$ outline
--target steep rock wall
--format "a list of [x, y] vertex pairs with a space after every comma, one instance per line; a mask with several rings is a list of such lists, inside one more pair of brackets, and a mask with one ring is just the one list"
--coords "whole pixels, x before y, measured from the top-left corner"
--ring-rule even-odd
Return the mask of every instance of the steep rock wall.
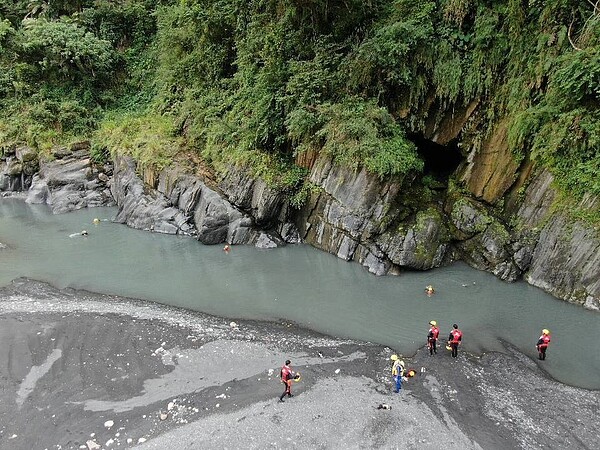
[[509, 150], [507, 140], [507, 121], [505, 120], [499, 123], [488, 138], [484, 140], [481, 146], [475, 146], [469, 152], [465, 162], [459, 170], [461, 180], [467, 188], [475, 197], [488, 203], [493, 204], [502, 198], [513, 184], [518, 176], [519, 165]]
[[27, 146], [4, 149], [4, 153], [0, 159], [0, 191], [11, 192], [26, 191], [31, 185], [33, 175], [38, 171], [39, 167], [37, 153]]
[[[145, 175], [143, 168], [139, 168], [133, 159], [126, 157], [116, 157], [114, 175], [111, 190], [120, 210], [115, 220], [139, 229], [170, 234], [181, 234], [195, 236], [201, 243], [208, 244], [228, 243], [233, 244], [252, 244], [262, 248], [276, 247], [283, 244], [283, 240], [275, 231], [260, 227], [252, 216], [234, 205], [227, 198], [217, 187], [208, 186], [205, 180], [176, 168], [167, 168], [157, 174]], [[247, 195], [248, 185], [241, 184], [237, 186], [239, 195]], [[261, 196], [256, 193], [257, 204], [262, 205]], [[150, 186], [141, 179], [152, 180], [154, 184]], [[259, 184], [256, 190], [267, 192]], [[263, 210], [258, 206], [257, 211]]]
[[331, 157], [324, 156], [317, 159], [310, 172], [310, 181], [320, 188], [310, 196], [306, 206], [296, 215], [296, 223], [303, 241], [348, 261], [354, 260], [364, 265], [370, 272], [380, 275], [405, 267], [425, 270], [440, 266], [446, 254], [448, 240], [440, 215], [435, 213], [435, 207], [418, 217], [402, 217], [402, 208], [397, 207], [411, 180], [391, 182], [382, 182], [364, 169], [354, 171], [334, 163]]
[[[571, 222], [566, 213], [553, 210], [556, 196], [550, 172], [536, 170], [531, 162], [509, 165], [505, 139], [489, 138], [456, 173], [466, 190], [452, 189], [437, 192], [436, 197], [419, 203], [414, 179], [410, 177], [385, 182], [363, 169], [353, 170], [338, 164], [329, 156], [314, 154], [304, 157], [313, 188], [307, 202], [299, 211], [288, 206], [286, 194], [252, 175], [246, 168], [232, 167], [217, 181], [190, 174], [174, 167], [158, 172], [142, 169], [131, 158], [117, 157], [113, 165], [100, 170], [91, 163], [85, 149], [56, 149], [53, 159], [40, 161], [29, 157], [26, 148], [4, 157], [2, 164], [2, 190], [20, 190], [28, 186], [20, 180], [29, 179], [28, 202], [47, 203], [57, 212], [116, 203], [120, 207], [116, 220], [136, 228], [164, 233], [192, 235], [205, 244], [251, 244], [264, 249], [302, 241], [349, 261], [356, 261], [376, 275], [399, 273], [403, 269], [428, 270], [459, 259], [508, 281], [523, 279], [560, 298], [598, 309], [600, 296], [600, 238], [599, 231], [582, 222]], [[581, 206], [597, 209], [600, 203], [597, 198], [586, 198]], [[33, 167], [39, 167], [39, 173], [30, 173]]]
[[99, 167], [93, 163], [89, 157], [89, 141], [74, 143], [70, 148], [63, 147], [55, 148], [50, 155], [39, 158], [37, 152], [28, 147], [18, 147], [13, 154], [5, 155], [5, 169], [0, 171], [0, 191], [27, 191], [27, 203], [44, 203], [49, 205], [54, 213], [62, 213], [87, 207], [100, 206], [111, 206], [115, 204], [108, 188], [109, 176], [111, 172], [111, 167]]
[[[574, 221], [566, 216], [564, 212], [551, 210], [556, 193], [552, 187], [553, 177], [548, 171], [543, 171], [534, 178], [526, 191], [524, 200], [517, 213], [521, 228], [536, 233], [538, 237], [532, 257], [530, 267], [525, 276], [526, 281], [562, 299], [586, 305], [591, 308], [598, 308], [600, 297], [600, 231], [580, 221]], [[586, 198], [581, 206], [589, 208], [598, 208], [598, 199]]]

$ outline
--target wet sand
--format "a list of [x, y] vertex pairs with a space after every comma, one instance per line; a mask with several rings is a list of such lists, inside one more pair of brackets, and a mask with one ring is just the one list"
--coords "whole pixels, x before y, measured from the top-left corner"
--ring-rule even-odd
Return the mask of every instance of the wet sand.
[[[570, 387], [548, 378], [536, 363], [508, 346], [505, 353], [491, 353], [477, 356], [461, 353], [455, 360], [443, 349], [430, 358], [424, 348], [404, 361], [419, 374], [406, 382], [400, 394], [393, 394], [388, 359], [394, 350], [382, 346], [323, 336], [284, 322], [274, 323], [228, 320], [136, 300], [72, 290], [57, 290], [43, 283], [21, 279], [0, 291], [0, 449], [141, 448], [147, 449], [222, 448], [487, 448], [595, 448], [600, 437], [597, 427], [600, 392]], [[278, 403], [283, 387], [277, 376], [281, 365], [288, 357], [303, 379], [293, 386], [294, 397]], [[389, 410], [376, 409], [382, 403], [392, 406]], [[549, 349], [548, 358], [559, 357]]]

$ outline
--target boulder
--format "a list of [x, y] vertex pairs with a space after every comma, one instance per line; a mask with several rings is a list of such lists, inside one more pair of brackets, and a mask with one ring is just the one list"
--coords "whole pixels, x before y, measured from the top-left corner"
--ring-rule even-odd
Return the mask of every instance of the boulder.
[[449, 248], [450, 235], [445, 224], [445, 219], [442, 213], [433, 207], [418, 213], [413, 222], [404, 223], [392, 232], [386, 233], [378, 242], [381, 249], [386, 252], [388, 258], [397, 266], [421, 270], [425, 270], [441, 266]]
[[163, 194], [169, 201], [172, 204], [182, 211], [187, 215], [192, 215], [199, 200], [204, 184], [199, 178], [181, 172], [175, 169], [166, 168], [159, 175], [159, 180], [157, 190]]
[[303, 241], [349, 260], [353, 259], [353, 253], [359, 243], [371, 244], [373, 238], [385, 230], [387, 224], [393, 221], [398, 211], [390, 209], [390, 204], [397, 198], [401, 185], [397, 182], [381, 183], [377, 177], [371, 175], [364, 168], [357, 171], [337, 165], [330, 157], [319, 157], [309, 175], [310, 182], [319, 188], [310, 194], [308, 202], [299, 212], [296, 222]]
[[230, 166], [222, 180], [219, 182], [218, 186], [231, 204], [251, 215], [257, 226], [267, 226], [274, 223], [280, 213], [285, 200], [285, 191], [268, 185], [267, 182], [260, 178], [252, 175], [247, 169], [240, 167]]
[[46, 180], [40, 178], [39, 173], [33, 176], [32, 184], [29, 190], [27, 195], [26, 202], [32, 204], [46, 204], [50, 193]]
[[5, 156], [5, 160], [0, 162], [0, 191], [11, 192], [17, 192], [27, 190], [31, 183], [33, 173], [30, 166], [35, 166], [35, 162], [28, 162], [24, 163], [12, 154], [11, 156]]
[[136, 165], [133, 159], [126, 157], [117, 157], [115, 161], [115, 166], [113, 180], [111, 184], [111, 192], [119, 207], [119, 211], [115, 219], [116, 222], [124, 223], [133, 228], [169, 234], [176, 234], [193, 235], [195, 231], [189, 217], [170, 203], [166, 197], [159, 192], [152, 189], [145, 189], [144, 182], [136, 175]]
[[282, 222], [278, 228], [278, 232], [282, 239], [287, 243], [294, 244], [298, 244], [302, 242], [299, 233], [298, 229], [294, 223], [288, 222]]
[[515, 281], [522, 275], [522, 270], [513, 259], [514, 250], [523, 249], [519, 259], [522, 267], [527, 265], [527, 247], [518, 243], [512, 238], [510, 230], [491, 214], [490, 210], [485, 205], [467, 197], [454, 196], [445, 207], [450, 210], [450, 222], [456, 243], [455, 244], [459, 257], [475, 268], [491, 272], [505, 281]]
[[276, 248], [285, 245], [284, 241], [276, 235], [264, 232], [260, 232], [257, 238], [255, 243], [255, 247], [262, 249], [267, 249]]
[[433, 207], [427, 208], [410, 219], [399, 206], [403, 195], [410, 195], [403, 191], [403, 180], [382, 181], [362, 168], [355, 171], [338, 165], [331, 158], [322, 156], [315, 161], [309, 176], [312, 183], [318, 187], [300, 212], [297, 222], [300, 236], [304, 241], [349, 261], [354, 260], [366, 266], [370, 272], [380, 275], [401, 267], [424, 270], [442, 265], [449, 247], [450, 235], [445, 224], [446, 220], [442, 211]]
[[59, 214], [88, 207], [101, 206], [114, 206], [114, 201], [106, 183], [99, 180], [91, 167], [89, 158], [79, 159], [71, 157], [67, 158], [40, 161], [40, 172], [33, 177], [26, 201], [30, 203], [47, 203], [52, 209], [53, 213]]
[[[252, 219], [242, 220], [245, 215], [235, 208], [216, 192], [204, 186], [201, 193], [200, 200], [194, 214], [194, 222], [196, 226], [198, 236], [198, 240], [205, 244], [215, 244], [227, 242], [229, 237], [235, 237], [237, 229], [246, 225], [249, 227]], [[235, 226], [230, 227], [231, 223]]]
[[555, 215], [541, 230], [538, 243], [532, 256], [529, 269], [525, 275], [525, 279], [531, 284], [539, 287], [555, 296], [574, 303], [592, 305], [598, 302], [600, 297], [600, 237], [597, 231], [582, 223], [577, 222], [572, 223], [560, 215]]
[[[253, 218], [230, 203], [224, 195], [209, 187], [199, 178], [176, 169], [167, 168], [159, 173], [157, 179], [157, 189], [152, 188], [144, 183], [136, 173], [136, 165], [132, 158], [118, 157], [115, 161], [115, 170], [111, 189], [120, 209], [115, 220], [136, 228], [165, 233], [195, 235], [202, 243], [211, 245], [227, 242], [231, 244], [255, 244], [260, 235], [255, 228]], [[276, 234], [271, 236], [270, 241], [280, 246], [282, 241]], [[262, 240], [260, 245], [273, 245]]]

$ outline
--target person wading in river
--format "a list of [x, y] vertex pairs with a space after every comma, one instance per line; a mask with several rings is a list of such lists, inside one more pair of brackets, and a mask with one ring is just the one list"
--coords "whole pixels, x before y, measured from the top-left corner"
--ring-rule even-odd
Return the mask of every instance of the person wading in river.
[[543, 329], [542, 334], [538, 340], [536, 347], [538, 351], [538, 358], [541, 360], [545, 360], [546, 356], [546, 351], [549, 344], [551, 340], [550, 333], [551, 332], [547, 329]]
[[439, 333], [439, 329], [435, 320], [429, 321], [430, 328], [427, 337], [427, 345], [431, 356], [437, 353], [437, 344]]
[[286, 360], [284, 365], [282, 366], [280, 374], [282, 383], [285, 385], [285, 389], [279, 400], [280, 402], [284, 402], [284, 398], [287, 394], [288, 397], [293, 397], [293, 394], [291, 392], [291, 386], [292, 382], [295, 377], [295, 375], [290, 365], [292, 361]]
[[448, 339], [448, 345], [450, 345], [452, 353], [452, 357], [456, 358], [458, 351], [458, 347], [461, 343], [462, 339], [462, 331], [459, 329], [457, 324], [453, 324], [453, 328], [450, 332]]

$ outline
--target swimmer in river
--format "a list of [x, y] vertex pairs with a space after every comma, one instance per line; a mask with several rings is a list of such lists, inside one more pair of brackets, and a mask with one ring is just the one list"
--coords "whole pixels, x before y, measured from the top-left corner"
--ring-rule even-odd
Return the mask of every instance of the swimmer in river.
[[68, 236], [71, 238], [78, 236], [83, 236], [87, 237], [88, 236], [88, 232], [85, 230], [80, 231], [82, 232], [77, 233], [73, 233]]
[[429, 296], [432, 296], [435, 292], [435, 291], [432, 285], [427, 285], [425, 289], [425, 293]]
[[225, 253], [229, 253], [230, 249], [230, 246], [226, 244], [223, 248], [223, 250]]

